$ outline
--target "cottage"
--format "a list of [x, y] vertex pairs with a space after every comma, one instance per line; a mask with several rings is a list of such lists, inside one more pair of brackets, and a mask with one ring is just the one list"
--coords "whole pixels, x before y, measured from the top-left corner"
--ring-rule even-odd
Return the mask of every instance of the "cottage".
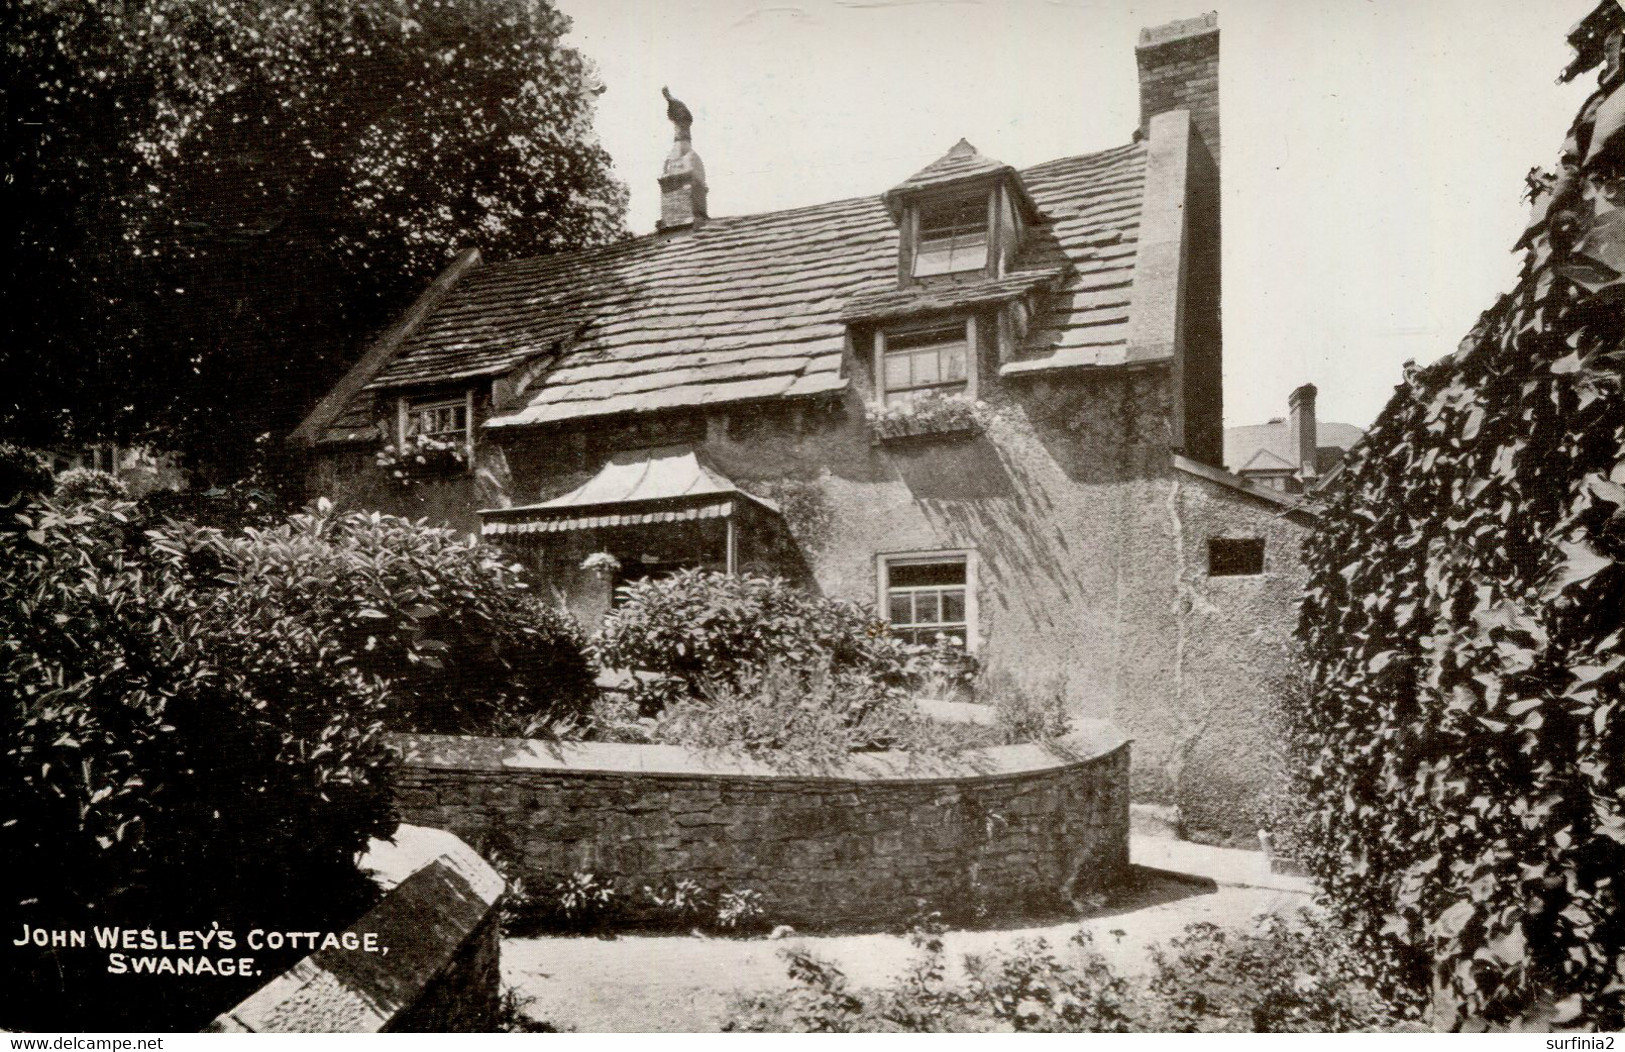
[[1296, 548], [1308, 520], [1289, 495], [1223, 470], [1220, 303], [1218, 24], [1213, 14], [1143, 31], [1137, 48], [1143, 112], [1129, 144], [1015, 170], [962, 141], [896, 186], [872, 196], [759, 215], [715, 218], [687, 107], [669, 101], [676, 137], [659, 181], [663, 207], [657, 232], [596, 250], [486, 264], [473, 249], [461, 254], [308, 417], [294, 437], [313, 451], [313, 486], [340, 501], [430, 517], [504, 545], [582, 617], [608, 609], [617, 583], [684, 565], [783, 575], [828, 594], [873, 602], [896, 631], [911, 638], [957, 637], [989, 667], [1035, 684], [1063, 676], [1080, 715], [1112, 719], [1134, 738], [1136, 795], [1179, 804], [1187, 827], [1249, 837], [1274, 760], [1269, 698], [1286, 660], [1299, 576]]

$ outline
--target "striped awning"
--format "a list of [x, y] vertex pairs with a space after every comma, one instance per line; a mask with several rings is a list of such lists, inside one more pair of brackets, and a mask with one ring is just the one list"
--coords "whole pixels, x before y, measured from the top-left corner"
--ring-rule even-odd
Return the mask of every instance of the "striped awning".
[[778, 508], [770, 501], [747, 494], [709, 464], [691, 447], [676, 446], [615, 454], [591, 480], [567, 494], [542, 503], [514, 508], [480, 510], [483, 536], [508, 536], [667, 523], [731, 517], [747, 502], [777, 513]]

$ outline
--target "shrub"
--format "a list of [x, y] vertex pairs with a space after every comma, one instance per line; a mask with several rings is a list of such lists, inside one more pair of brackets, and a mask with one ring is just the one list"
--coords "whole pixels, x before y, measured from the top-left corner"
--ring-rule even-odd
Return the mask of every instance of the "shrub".
[[[379, 723], [386, 699], [382, 687], [357, 668], [332, 631], [290, 616], [246, 590], [191, 588], [192, 560], [210, 555], [181, 527], [163, 527], [142, 538], [131, 505], [95, 501], [69, 510], [38, 506], [19, 513], [0, 535], [0, 684], [7, 703], [5, 812], [0, 843], [12, 873], [14, 916], [40, 927], [85, 929], [96, 923], [160, 929], [341, 926], [354, 918], [371, 889], [353, 863], [370, 838], [394, 830]], [[109, 976], [98, 954], [70, 950], [59, 955], [8, 953], [9, 1026], [59, 1026], [66, 1017], [93, 1029], [180, 1028], [201, 1023], [263, 979]], [[277, 964], [260, 954], [263, 971]]]
[[55, 482], [50, 463], [43, 453], [0, 439], [0, 505], [14, 505], [19, 499], [52, 493]]
[[477, 733], [527, 737], [545, 733], [554, 722], [582, 717], [593, 696], [593, 676], [576, 622], [538, 599], [495, 550], [461, 538], [452, 531], [377, 513], [337, 512], [324, 501], [313, 510], [292, 516], [284, 525], [231, 537], [212, 531], [199, 531], [198, 552], [208, 551], [192, 580], [237, 590], [327, 633], [361, 670], [386, 682], [391, 693], [390, 725], [396, 729], [444, 733]]
[[915, 718], [910, 702], [853, 673], [835, 674], [825, 665], [807, 671], [774, 662], [762, 670], [745, 672], [737, 686], [719, 684], [707, 688], [703, 697], [678, 699], [656, 718], [653, 740], [704, 750], [745, 753], [790, 768], [825, 770], [841, 766], [853, 751], [889, 745], [904, 725]]
[[[1391, 986], [1466, 1017], [1509, 1022], [1545, 1000], [1559, 1003], [1562, 1017], [1607, 1030], [1625, 1025], [1625, 739], [1625, 664], [1621, 612], [1625, 607], [1625, 309], [1625, 226], [1616, 207], [1620, 176], [1567, 155], [1559, 176], [1532, 179], [1535, 216], [1519, 246], [1529, 247], [1519, 285], [1486, 313], [1454, 354], [1410, 374], [1349, 458], [1304, 553], [1310, 576], [1299, 632], [1311, 665], [1311, 687], [1292, 717], [1313, 752], [1306, 779], [1314, 799], [1307, 860], [1364, 950], [1383, 963]], [[1583, 110], [1567, 141], [1584, 146], [1593, 133], [1594, 104]]]
[[111, 473], [97, 469], [80, 467], [63, 472], [55, 481], [54, 502], [62, 506], [70, 506], [100, 500], [118, 500], [127, 496], [128, 488], [121, 478]]
[[1401, 1014], [1377, 993], [1370, 967], [1340, 933], [1306, 910], [1291, 925], [1272, 915], [1257, 918], [1251, 931], [1231, 931], [1206, 922], [1191, 924], [1169, 944], [1171, 953], [1153, 950], [1156, 971], [1149, 985], [1157, 1006], [1156, 1029], [1179, 1032], [1345, 1032], [1390, 1029]]
[[804, 669], [825, 663], [834, 675], [856, 674], [881, 687], [903, 689], [932, 665], [932, 648], [908, 645], [888, 634], [886, 626], [862, 605], [807, 594], [781, 579], [686, 570], [661, 579], [649, 578], [624, 587], [621, 604], [607, 616], [591, 648], [601, 667], [643, 670], [664, 676], [633, 688], [640, 705], [648, 714], [681, 697], [700, 698], [712, 687], [738, 688], [747, 676], [759, 673], [770, 661]]
[[1172, 954], [1153, 949], [1156, 971], [1148, 978], [1120, 976], [1081, 929], [1059, 953], [1044, 939], [1020, 939], [1010, 951], [964, 958], [964, 979], [955, 982], [948, 969], [940, 923], [933, 914], [910, 935], [918, 955], [898, 981], [877, 989], [854, 989], [839, 968], [796, 947], [783, 951], [792, 985], [786, 990], [737, 1000], [723, 1029], [748, 1031], [1069, 1032], [1274, 1031], [1310, 1032], [1418, 1029], [1400, 1020], [1376, 992], [1355, 953], [1323, 922], [1304, 912], [1291, 925], [1274, 917], [1259, 918], [1252, 932], [1228, 931], [1206, 923], [1191, 924], [1172, 943]]

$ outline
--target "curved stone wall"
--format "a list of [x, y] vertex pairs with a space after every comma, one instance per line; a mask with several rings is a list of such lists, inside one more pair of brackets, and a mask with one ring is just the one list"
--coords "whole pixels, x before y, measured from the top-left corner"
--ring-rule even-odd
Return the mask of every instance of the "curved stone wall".
[[766, 920], [808, 929], [869, 927], [902, 923], [917, 912], [919, 901], [951, 918], [1062, 907], [1117, 877], [1128, 862], [1129, 743], [1097, 733], [1078, 732], [1056, 745], [1009, 746], [964, 752], [948, 760], [927, 761], [895, 753], [859, 754], [841, 771], [799, 775], [738, 758], [704, 755], [674, 746], [573, 743], [420, 735], [394, 738], [404, 762], [396, 781], [402, 820], [449, 830], [475, 846], [512, 859], [532, 892], [550, 888], [566, 873], [589, 872], [623, 888], [618, 904], [630, 920], [659, 916], [642, 891], [688, 879], [713, 892], [749, 888], [764, 895]]

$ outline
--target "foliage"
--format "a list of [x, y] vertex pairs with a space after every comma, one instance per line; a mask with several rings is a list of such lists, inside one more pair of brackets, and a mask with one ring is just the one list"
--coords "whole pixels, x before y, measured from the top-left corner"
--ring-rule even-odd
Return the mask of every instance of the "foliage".
[[1308, 859], [1334, 905], [1394, 988], [1420, 1000], [1435, 985], [1439, 1002], [1464, 1018], [1504, 1023], [1545, 1001], [1558, 1003], [1558, 1018], [1608, 1030], [1625, 1025], [1625, 745], [1625, 658], [1620, 611], [1625, 610], [1625, 216], [1625, 181], [1617, 164], [1581, 165], [1602, 93], [1597, 93], [1571, 130], [1559, 175], [1531, 180], [1535, 214], [1519, 246], [1528, 248], [1519, 286], [1487, 312], [1453, 355], [1410, 374], [1348, 461], [1304, 554], [1311, 575], [1299, 630], [1311, 665], [1311, 691], [1293, 718], [1313, 751], [1307, 782], [1315, 800]]
[[6, 139], [0, 206], [10, 228], [0, 295], [0, 370], [12, 384], [0, 426], [37, 440], [132, 437], [155, 427], [180, 448], [230, 466], [262, 430], [284, 434], [353, 357], [358, 340], [399, 311], [458, 246], [478, 245], [492, 258], [545, 253], [605, 242], [620, 235], [625, 196], [590, 128], [595, 75], [579, 54], [560, 43], [570, 23], [545, 0], [362, 0], [328, 5], [282, 0], [158, 0], [137, 4], [41, 0], [6, 5], [0, 19], [6, 110], [18, 133]]
[[63, 472], [57, 479], [53, 496], [58, 505], [69, 506], [102, 500], [118, 500], [127, 496], [128, 488], [118, 476], [102, 470], [80, 467]]
[[1293, 925], [1271, 915], [1257, 918], [1251, 931], [1232, 931], [1204, 921], [1192, 924], [1170, 942], [1170, 953], [1154, 950], [1156, 972], [1149, 984], [1163, 1019], [1156, 1029], [1180, 1032], [1370, 1032], [1395, 1026], [1399, 1013], [1377, 994], [1369, 966], [1341, 935], [1315, 914], [1304, 911]]
[[856, 673], [833, 673], [825, 665], [808, 671], [774, 662], [761, 671], [747, 671], [737, 686], [717, 685], [708, 688], [702, 698], [676, 700], [656, 718], [653, 740], [702, 750], [740, 752], [787, 767], [813, 771], [840, 768], [854, 751], [883, 747], [894, 736], [899, 724], [914, 714], [907, 699], [883, 689]]
[[1305, 913], [1291, 925], [1272, 917], [1260, 918], [1252, 932], [1229, 931], [1204, 923], [1191, 924], [1173, 942], [1171, 955], [1154, 949], [1155, 973], [1147, 978], [1120, 976], [1081, 928], [1058, 953], [1044, 938], [1018, 940], [1010, 951], [964, 958], [961, 978], [948, 965], [940, 921], [932, 914], [910, 935], [917, 956], [899, 980], [878, 989], [854, 989], [839, 968], [797, 947], [783, 951], [792, 985], [787, 990], [737, 1000], [724, 1030], [844, 1032], [1014, 1032], [1331, 1031], [1410, 1029], [1378, 998], [1352, 951], [1322, 922]]
[[698, 920], [706, 910], [707, 897], [703, 888], [692, 880], [682, 879], [668, 884], [664, 889], [657, 889], [646, 885], [643, 890], [651, 905], [658, 911], [668, 916], [674, 924], [681, 926]]
[[807, 594], [781, 579], [687, 570], [661, 578], [649, 578], [623, 587], [620, 605], [607, 616], [590, 649], [600, 667], [635, 669], [659, 674], [661, 678], [639, 683], [632, 691], [647, 714], [681, 698], [703, 699], [709, 689], [739, 689], [747, 678], [759, 675], [770, 661], [804, 670], [826, 665], [835, 676], [858, 675], [883, 688], [900, 689], [933, 666], [932, 648], [909, 645], [889, 635], [884, 624], [866, 606]]
[[558, 1028], [550, 1022], [538, 1019], [531, 1015], [529, 1009], [535, 1004], [537, 999], [512, 986], [504, 986], [496, 1018], [493, 1022], [493, 1033], [558, 1033]]
[[[344, 925], [370, 890], [353, 863], [368, 840], [393, 830], [380, 721], [386, 702], [382, 686], [359, 670], [332, 630], [289, 615], [256, 587], [201, 589], [194, 586], [195, 564], [213, 557], [212, 547], [184, 526], [168, 525], [141, 535], [130, 504], [94, 502], [67, 509], [36, 505], [17, 514], [0, 536], [0, 693], [8, 699], [6, 787], [0, 846], [12, 869], [14, 916], [39, 927], [84, 929], [98, 923], [160, 929]], [[8, 955], [9, 1026], [53, 1026], [70, 1017], [97, 1029], [176, 1028], [202, 1022], [259, 980], [110, 977], [96, 954]]]
[[1018, 684], [1007, 674], [992, 674], [985, 677], [977, 692], [979, 700], [992, 706], [995, 718], [997, 744], [1014, 744], [1049, 741], [1063, 737], [1070, 731], [1070, 718], [1067, 702], [1070, 684], [1064, 675], [1056, 676], [1039, 688], [1026, 688]]
[[718, 926], [724, 930], [744, 932], [759, 927], [766, 915], [764, 896], [758, 891], [748, 888], [735, 888], [722, 891], [718, 897], [715, 919]]
[[1086, 932], [1080, 930], [1071, 941], [1068, 959], [1059, 958], [1044, 939], [1021, 940], [1012, 952], [964, 958], [965, 982], [951, 982], [939, 923], [918, 927], [910, 938], [918, 954], [897, 984], [876, 990], [854, 990], [841, 969], [796, 946], [782, 951], [793, 984], [787, 991], [740, 1000], [723, 1029], [732, 1031], [865, 1032], [964, 1032], [1009, 1031], [1121, 1032], [1131, 1029], [1129, 986], [1094, 949]]
[[575, 621], [535, 597], [496, 550], [467, 540], [452, 531], [377, 513], [337, 512], [326, 501], [272, 529], [248, 529], [239, 537], [199, 530], [200, 543], [211, 553], [212, 563], [198, 566], [197, 581], [253, 592], [269, 607], [326, 632], [362, 671], [387, 683], [391, 696], [390, 724], [394, 729], [529, 737], [544, 734], [553, 722], [582, 715], [593, 694], [593, 678]]
[[55, 483], [50, 463], [43, 453], [0, 439], [0, 504], [13, 505], [19, 498], [52, 493]]
[[554, 897], [557, 914], [568, 925], [579, 930], [593, 930], [608, 919], [616, 890], [610, 881], [603, 880], [588, 872], [575, 872], [558, 881], [554, 887]]
[[937, 434], [950, 434], [978, 431], [981, 426], [982, 404], [961, 394], [934, 394], [885, 404], [871, 403], [865, 406], [865, 418], [873, 437], [879, 441]]
[[464, 470], [468, 462], [468, 454], [464, 443], [435, 437], [431, 435], [408, 436], [400, 445], [393, 443], [386, 443], [375, 456], [376, 465], [397, 485], [408, 487], [425, 477], [441, 476]]

